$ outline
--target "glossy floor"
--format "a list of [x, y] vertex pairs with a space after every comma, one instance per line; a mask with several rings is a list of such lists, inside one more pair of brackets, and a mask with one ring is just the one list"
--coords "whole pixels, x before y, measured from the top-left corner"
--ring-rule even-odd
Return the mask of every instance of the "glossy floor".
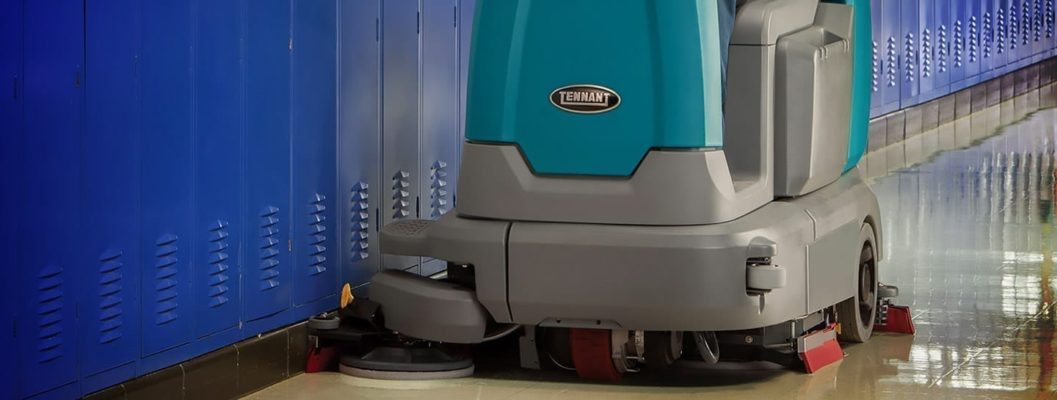
[[[251, 396], [257, 399], [578, 399], [722, 398], [727, 399], [902, 399], [906, 398], [1015, 399], [1057, 398], [1055, 334], [1055, 282], [1054, 260], [1057, 244], [1054, 203], [1057, 136], [1057, 110], [1038, 112], [992, 136], [995, 126], [1020, 118], [997, 107], [870, 155], [864, 165], [881, 203], [885, 233], [882, 280], [902, 287], [901, 303], [911, 305], [918, 330], [917, 336], [879, 335], [865, 345], [845, 346], [846, 359], [813, 375], [789, 371], [764, 363], [724, 364], [706, 369], [681, 368], [665, 375], [636, 374], [618, 385], [584, 383], [563, 372], [535, 372], [516, 369], [516, 361], [480, 366], [477, 378], [427, 382], [388, 382], [325, 374], [301, 375]], [[922, 160], [924, 164], [902, 167]]]

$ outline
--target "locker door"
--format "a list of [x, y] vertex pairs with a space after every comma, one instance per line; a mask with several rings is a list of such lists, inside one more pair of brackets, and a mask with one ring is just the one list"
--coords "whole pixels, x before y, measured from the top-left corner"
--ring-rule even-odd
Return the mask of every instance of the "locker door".
[[883, 72], [882, 97], [881, 102], [882, 106], [881, 113], [886, 114], [898, 110], [900, 103], [900, 92], [902, 77], [900, 60], [903, 46], [901, 27], [900, 0], [881, 0], [882, 7], [881, 34], [884, 41], [883, 57], [881, 64]]
[[[79, 259], [85, 274], [81, 280], [80, 313], [80, 343], [82, 351], [81, 376], [86, 377], [123, 365], [126, 369], [117, 374], [122, 380], [134, 377], [133, 362], [137, 359], [140, 344], [138, 315], [140, 272], [139, 226], [140, 161], [139, 80], [137, 73], [139, 58], [139, 2], [134, 0], [86, 1], [86, 62], [85, 123], [86, 135], [83, 143], [82, 208], [82, 252]], [[100, 389], [113, 382], [86, 382], [86, 392]]]
[[952, 51], [953, 45], [953, 26], [951, 20], [951, 9], [950, 4], [952, 0], [935, 0], [927, 3], [932, 3], [932, 18], [935, 29], [935, 50], [934, 54], [935, 60], [933, 86], [931, 97], [939, 97], [949, 93], [951, 72], [953, 67]]
[[962, 87], [972, 86], [980, 81], [979, 76], [981, 72], [982, 64], [982, 57], [981, 40], [982, 36], [981, 25], [983, 14], [983, 9], [981, 1], [977, 0], [964, 4], [955, 1], [951, 4], [959, 4], [963, 9], [968, 21], [966, 25], [966, 36], [967, 34], [965, 49], [966, 53], [963, 58], [965, 63], [965, 70], [964, 75], [965, 85]]
[[995, 57], [992, 62], [993, 78], [1002, 75], [1005, 71], [1006, 64], [1010, 57], [1009, 44], [1010, 46], [1009, 31], [1010, 24], [1008, 15], [1009, 0], [994, 0], [992, 5], [995, 9], [996, 23], [994, 27], [995, 47]]
[[195, 242], [192, 236], [193, 165], [192, 108], [192, 30], [191, 7], [186, 1], [142, 1], [142, 56], [141, 82], [142, 88], [142, 167], [141, 195], [142, 219], [141, 231], [142, 245], [142, 314], [143, 356], [150, 355], [188, 342], [190, 338], [192, 313], [191, 276], [191, 257]]
[[[5, 121], [5, 131], [0, 136], [0, 186], [13, 193], [21, 193], [17, 181], [21, 175], [21, 162], [16, 160], [18, 141], [23, 135], [23, 113], [22, 102], [24, 97], [21, 86], [23, 59], [23, 0], [11, 1], [7, 12], [0, 14], [0, 61], [0, 103], [0, 120]], [[0, 226], [0, 264], [14, 268], [17, 264], [17, 218], [22, 205], [18, 196], [4, 195], [0, 197], [0, 217], [5, 223]], [[0, 323], [4, 327], [0, 331], [0, 343], [14, 343], [15, 318], [19, 281], [16, 274], [14, 279], [4, 279], [2, 285], [2, 308], [0, 312]], [[15, 398], [17, 391], [15, 373], [0, 374], [0, 398]], [[20, 366], [15, 346], [0, 346], [0, 358]]]
[[998, 11], [1001, 7], [998, 0], [980, 0], [982, 9], [984, 13], [983, 22], [981, 33], [982, 58], [981, 71], [981, 80], [991, 79], [994, 75], [994, 71], [998, 66], [1000, 44]]
[[336, 227], [337, 142], [336, 137], [336, 88], [337, 8], [334, 0], [294, 0], [293, 17], [292, 117], [293, 121], [293, 171], [292, 212], [295, 286], [294, 303], [299, 305], [337, 293], [338, 241]]
[[20, 274], [20, 313], [17, 328], [19, 359], [17, 371], [22, 387], [21, 395], [32, 395], [73, 382], [77, 373], [76, 292], [81, 278], [76, 256], [81, 239], [78, 234], [80, 161], [84, 75], [83, 66], [83, 3], [79, 0], [38, 0], [24, 2], [25, 109], [23, 134], [19, 151], [24, 162], [33, 167], [24, 169], [21, 198], [24, 202], [18, 232], [20, 236], [17, 246], [21, 251], [16, 269]]
[[952, 91], [961, 89], [966, 86], [964, 82], [968, 75], [967, 74], [969, 58], [969, 47], [971, 43], [969, 32], [969, 27], [972, 9], [969, 3], [961, 1], [952, 1], [948, 4], [950, 9], [948, 20], [951, 26], [950, 55], [950, 67], [949, 80]]
[[246, 122], [244, 143], [245, 153], [244, 183], [246, 203], [243, 209], [243, 283], [243, 320], [249, 321], [277, 313], [289, 307], [293, 288], [291, 256], [288, 250], [288, 244], [292, 214], [290, 204], [290, 55], [289, 42], [291, 35], [290, 0], [255, 0], [246, 2], [245, 105], [244, 118]]
[[1021, 4], [1023, 0], [1009, 0], [1007, 6], [1007, 18], [1009, 19], [1008, 32], [1008, 52], [1007, 63], [1010, 67], [1009, 71], [1019, 68], [1019, 63], [1021, 59], [1024, 47], [1021, 43], [1024, 28]]
[[[469, 78], [468, 74], [472, 35], [476, 4], [476, 0], [459, 0], [459, 21], [458, 25], [459, 45], [459, 65], [460, 75], [459, 86], [460, 96], [458, 116], [459, 126], [458, 130], [457, 159], [453, 171], [453, 181], [457, 181], [461, 167], [462, 145], [465, 141], [466, 111], [466, 95]], [[457, 190], [452, 191], [453, 206], [458, 206]]]
[[905, 108], [918, 104], [921, 72], [922, 62], [919, 57], [925, 53], [923, 49], [929, 47], [921, 38], [921, 30], [922, 26], [919, 16], [921, 7], [917, 0], [900, 0], [900, 16], [901, 58], [900, 62], [901, 70], [900, 77], [901, 81], [900, 88], [900, 107]]
[[194, 257], [195, 278], [194, 282], [195, 336], [201, 337], [237, 326], [239, 306], [238, 279], [240, 267], [236, 256], [241, 234], [239, 206], [240, 192], [241, 98], [240, 33], [241, 13], [238, 1], [202, 1], [198, 5], [195, 65], [195, 181], [196, 205]]
[[1054, 50], [1057, 50], [1057, 7], [1054, 0], [1045, 0], [1044, 10], [1045, 14], [1044, 18], [1045, 30], [1045, 48], [1048, 56], [1054, 56]]
[[1044, 6], [1045, 0], [1031, 0], [1031, 31], [1030, 40], [1032, 44], [1032, 48], [1033, 62], [1041, 61], [1041, 56], [1044, 52], [1045, 24], [1044, 19], [1045, 15]]
[[[382, 111], [383, 115], [383, 162], [382, 177], [386, 189], [385, 204], [381, 211], [383, 225], [396, 220], [419, 217], [420, 202], [419, 181], [425, 178], [419, 175], [418, 153], [420, 120], [419, 77], [420, 50], [419, 45], [419, 0], [384, 0], [382, 13], [383, 101]], [[383, 261], [383, 268], [394, 269], [407, 269], [417, 266], [418, 258], [386, 256]]]
[[[456, 162], [458, 139], [458, 111], [459, 91], [457, 15], [456, 0], [431, 0], [423, 2], [422, 17], [421, 79], [422, 117], [420, 135], [419, 167], [418, 171], [422, 218], [437, 219], [451, 211], [455, 182], [452, 167]], [[444, 270], [446, 263], [440, 260], [423, 260], [421, 273], [427, 275]]]
[[1052, 56], [1054, 33], [1054, 0], [1040, 0], [1039, 10], [1041, 14], [1040, 18], [1041, 22], [1040, 37], [1040, 54], [1045, 58]]
[[940, 61], [942, 53], [940, 44], [941, 40], [939, 26], [941, 22], [937, 14], [939, 8], [936, 1], [924, 1], [919, 3], [920, 10], [918, 15], [919, 27], [919, 53], [918, 57], [920, 68], [919, 78], [920, 96], [920, 103], [937, 97], [936, 93], [941, 86], [940, 77], [941, 67], [946, 68]]
[[338, 206], [341, 211], [340, 223], [342, 235], [349, 235], [342, 240], [342, 267], [341, 280], [356, 286], [367, 282], [372, 274], [379, 269], [379, 248], [375, 235], [378, 230], [378, 210], [386, 193], [382, 188], [379, 168], [381, 155], [380, 104], [380, 45], [378, 28], [380, 23], [380, 0], [354, 1], [344, 0], [340, 3], [341, 11], [340, 65], [339, 122], [339, 190], [342, 200]]
[[1026, 66], [1034, 62], [1034, 58], [1036, 51], [1035, 33], [1037, 32], [1036, 5], [1038, 2], [1034, 0], [1023, 0], [1021, 3], [1022, 26], [1021, 39], [1021, 43], [1023, 47], [1021, 58], [1023, 61], [1021, 65]]

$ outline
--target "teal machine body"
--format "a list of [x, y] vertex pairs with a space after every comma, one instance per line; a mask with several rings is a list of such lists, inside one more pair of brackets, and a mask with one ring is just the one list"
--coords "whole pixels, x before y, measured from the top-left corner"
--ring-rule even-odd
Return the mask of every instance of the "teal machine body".
[[[481, 2], [476, 14], [468, 92], [466, 139], [472, 142], [516, 144], [536, 174], [630, 176], [650, 149], [681, 149], [718, 148], [723, 146], [723, 103], [717, 3], [712, 0], [682, 1], [628, 0], [601, 3], [589, 0], [551, 1], [514, 0]], [[855, 45], [853, 112], [846, 170], [855, 166], [865, 151], [870, 85], [870, 46]], [[586, 118], [541, 101], [554, 88], [582, 84], [600, 85], [620, 95], [618, 108]], [[854, 6], [856, 37], [870, 37], [870, 8], [867, 0], [843, 0]]]

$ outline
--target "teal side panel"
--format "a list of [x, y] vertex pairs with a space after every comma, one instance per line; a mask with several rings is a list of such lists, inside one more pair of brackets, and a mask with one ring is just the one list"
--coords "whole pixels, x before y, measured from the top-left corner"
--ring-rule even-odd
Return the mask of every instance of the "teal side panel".
[[[543, 1], [519, 0], [481, 0], [477, 6], [468, 93], [466, 137], [469, 141], [518, 144], [535, 173], [616, 176], [630, 176], [650, 148], [693, 148], [722, 146], [722, 123], [721, 84], [717, 6], [714, 0], [669, 2], [634, 0], [607, 3], [603, 8], [594, 0]], [[605, 86], [621, 95], [620, 107], [602, 114], [575, 114], [559, 109], [550, 103], [550, 93], [563, 86], [580, 84]]]
[[855, 167], [865, 153], [867, 146], [872, 83], [872, 49], [871, 45], [872, 27], [870, 0], [825, 0], [830, 3], [849, 4], [854, 8], [854, 25], [853, 56], [854, 60], [853, 73], [852, 112], [849, 131], [850, 135], [848, 155], [845, 172]]

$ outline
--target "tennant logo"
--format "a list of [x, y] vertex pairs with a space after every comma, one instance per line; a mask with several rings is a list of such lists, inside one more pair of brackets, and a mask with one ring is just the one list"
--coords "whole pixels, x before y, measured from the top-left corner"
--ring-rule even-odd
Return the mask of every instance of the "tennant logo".
[[594, 114], [608, 112], [618, 107], [621, 101], [620, 96], [614, 91], [604, 87], [592, 85], [573, 85], [560, 88], [551, 93], [550, 100], [553, 105], [565, 111], [583, 114]]

